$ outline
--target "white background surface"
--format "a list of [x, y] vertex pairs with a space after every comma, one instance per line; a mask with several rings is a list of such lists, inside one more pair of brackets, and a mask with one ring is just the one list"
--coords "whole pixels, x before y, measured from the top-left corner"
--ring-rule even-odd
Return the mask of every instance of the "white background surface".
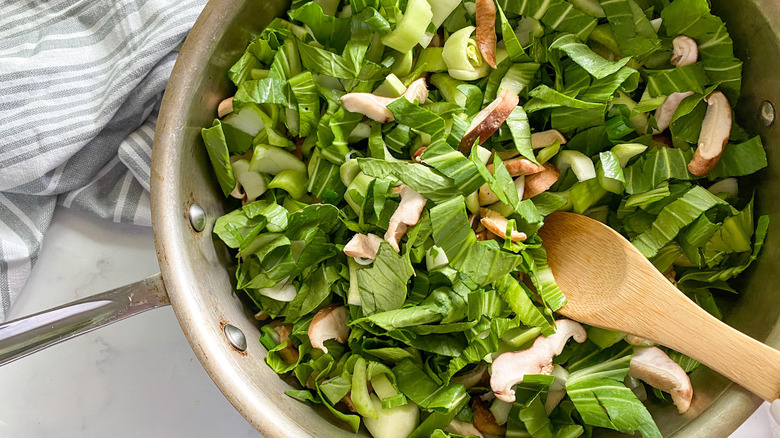
[[[164, 437], [168, 438], [255, 437], [260, 436], [232, 407], [203, 370], [178, 326], [171, 308], [150, 311], [58, 345], [0, 368], [0, 437], [43, 438], [57, 437], [106, 438]], [[158, 268], [151, 229], [111, 223], [59, 207], [46, 237], [43, 250], [25, 290], [13, 309], [11, 317], [15, 318], [133, 282], [158, 272]], [[730, 438], [780, 438], [780, 434], [772, 433], [766, 404]]]

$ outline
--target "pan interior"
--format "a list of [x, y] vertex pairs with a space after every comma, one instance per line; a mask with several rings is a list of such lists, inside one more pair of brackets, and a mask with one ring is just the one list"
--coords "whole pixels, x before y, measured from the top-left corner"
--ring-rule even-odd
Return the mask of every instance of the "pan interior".
[[[219, 189], [200, 137], [200, 128], [211, 125], [219, 101], [235, 92], [225, 73], [242, 54], [248, 41], [276, 16], [282, 16], [290, 4], [281, 0], [249, 1], [211, 0], [184, 44], [163, 101], [155, 141], [152, 175], [152, 209], [160, 267], [179, 321], [194, 350], [213, 380], [248, 421], [267, 437], [347, 436], [346, 429], [325, 412], [312, 412], [312, 408], [283, 394], [291, 386], [264, 364], [265, 350], [260, 344], [257, 323], [234, 292], [228, 267], [233, 263], [225, 247], [210, 234], [215, 220], [225, 212], [224, 198]], [[755, 179], [758, 214], [769, 214], [773, 220], [764, 253], [739, 285], [740, 294], [726, 311], [725, 321], [740, 330], [775, 347], [780, 347], [780, 290], [773, 286], [780, 283], [780, 270], [774, 268], [780, 258], [780, 234], [773, 232], [780, 208], [780, 185], [771, 183], [780, 171], [780, 155], [775, 151], [780, 141], [774, 124], [768, 126], [761, 120], [761, 107], [765, 101], [780, 105], [780, 48], [778, 44], [780, 5], [770, 0], [713, 0], [713, 10], [725, 20], [744, 65], [743, 95], [738, 104], [737, 120], [751, 132], [758, 132], [766, 143], [769, 167]], [[696, 395], [690, 412], [680, 417], [672, 405], [650, 405], [650, 409], [665, 436], [690, 437], [727, 436], [753, 412], [761, 401], [708, 369], [700, 368], [691, 375]], [[248, 348], [242, 353], [230, 346], [222, 331], [226, 323], [240, 328], [248, 339]], [[199, 233], [191, 229], [187, 213], [194, 202], [202, 206], [209, 220], [206, 229]], [[617, 436], [607, 432], [601, 436]]]

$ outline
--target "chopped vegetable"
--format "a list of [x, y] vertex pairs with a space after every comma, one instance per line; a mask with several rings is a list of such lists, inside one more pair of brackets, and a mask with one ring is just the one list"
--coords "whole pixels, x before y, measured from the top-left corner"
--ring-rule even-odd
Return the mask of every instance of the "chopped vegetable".
[[557, 285], [538, 231], [549, 213], [566, 209], [601, 220], [626, 237], [683, 291], [717, 317], [719, 292], [736, 293], [730, 282], [756, 260], [766, 240], [770, 218], [755, 214], [758, 203], [745, 179], [769, 164], [762, 141], [734, 123], [732, 106], [739, 99], [742, 66], [723, 21], [711, 14], [706, 0], [552, 0], [519, 2], [484, 0], [295, 0], [286, 18], [276, 18], [250, 42], [227, 76], [238, 87], [234, 96], [212, 104], [218, 118], [201, 132], [218, 186], [234, 209], [216, 220], [213, 233], [235, 254], [236, 287], [257, 317], [268, 366], [301, 385], [285, 393], [303, 402], [323, 404], [335, 421], [356, 432], [362, 422], [374, 437], [523, 436], [569, 438], [599, 434], [596, 427], [660, 438], [660, 431], [642, 402], [669, 403], [660, 391], [669, 392], [680, 413], [688, 409], [693, 391], [687, 376], [699, 363], [646, 341], [558, 318], [567, 298]]

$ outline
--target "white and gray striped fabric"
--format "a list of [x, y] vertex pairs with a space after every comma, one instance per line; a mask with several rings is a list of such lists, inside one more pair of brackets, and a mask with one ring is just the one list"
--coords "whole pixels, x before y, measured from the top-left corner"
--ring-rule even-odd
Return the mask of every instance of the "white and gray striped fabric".
[[152, 143], [160, 100], [175, 60], [177, 51], [207, 0], [0, 0], [0, 321], [4, 319], [23, 286], [37, 257], [56, 204], [83, 210], [117, 222], [150, 226], [149, 179]]

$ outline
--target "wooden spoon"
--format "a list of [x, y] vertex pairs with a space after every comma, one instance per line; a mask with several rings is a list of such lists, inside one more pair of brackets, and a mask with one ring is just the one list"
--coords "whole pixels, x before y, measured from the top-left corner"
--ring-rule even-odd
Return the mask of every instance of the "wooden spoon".
[[558, 312], [567, 317], [585, 324], [635, 335], [676, 350], [697, 360], [769, 402], [780, 398], [780, 352], [726, 325], [698, 306], [673, 285], [627, 240], [618, 233], [600, 222], [587, 217], [570, 213], [557, 212], [546, 217], [545, 224], [539, 232], [548, 255], [548, 261], [557, 282], [569, 302]]

